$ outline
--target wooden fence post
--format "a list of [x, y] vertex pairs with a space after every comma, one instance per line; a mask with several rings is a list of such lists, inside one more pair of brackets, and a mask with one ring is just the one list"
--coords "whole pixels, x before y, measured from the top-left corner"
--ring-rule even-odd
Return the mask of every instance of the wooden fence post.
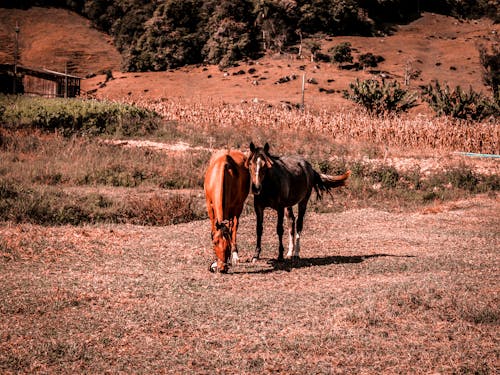
[[306, 75], [307, 74], [303, 73], [302, 81], [301, 98], [301, 109], [304, 110], [305, 106], [305, 83]]

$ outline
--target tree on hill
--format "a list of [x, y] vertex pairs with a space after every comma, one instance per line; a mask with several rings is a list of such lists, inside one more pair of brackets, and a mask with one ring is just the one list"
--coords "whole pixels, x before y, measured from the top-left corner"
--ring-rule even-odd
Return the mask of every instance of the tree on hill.
[[362, 16], [360, 10], [359, 1], [355, 0], [315, 0], [313, 1], [298, 1], [300, 7], [299, 14], [298, 27], [303, 31], [310, 34], [320, 32], [324, 32], [328, 34], [351, 34], [349, 33], [366, 34], [370, 27], [368, 22]]
[[204, 41], [199, 10], [202, 4], [201, 0], [169, 0], [160, 4], [155, 10], [151, 18], [144, 23], [144, 32], [130, 48], [128, 58], [127, 70], [138, 71], [152, 70], [156, 71], [174, 68], [187, 64], [198, 63], [201, 59], [201, 49]]
[[201, 51], [205, 61], [210, 63], [217, 64], [222, 68], [228, 67], [237, 61], [245, 57], [255, 56], [256, 44], [256, 38], [253, 25], [252, 8], [252, 2], [248, 0], [239, 0], [235, 1], [226, 0], [222, 1], [216, 1], [206, 2], [206, 10], [212, 10], [209, 17], [206, 30], [208, 34], [208, 38]]
[[164, 70], [188, 64], [207, 62], [227, 66], [239, 59], [256, 56], [267, 50], [279, 52], [296, 41], [320, 33], [331, 35], [371, 35], [378, 30], [384, 30], [387, 23], [405, 21], [414, 18], [424, 11], [432, 11], [459, 17], [474, 17], [487, 16], [500, 23], [500, 8], [497, 1], [485, 0], [269, 0], [125, 0], [3, 0], [0, 6], [25, 9], [34, 6], [50, 6], [61, 7], [75, 11], [91, 20], [94, 26], [112, 36], [124, 59], [124, 68], [131, 71], [144, 70]]
[[259, 30], [262, 38], [262, 49], [269, 50], [280, 53], [285, 45], [295, 42], [298, 35], [296, 28], [298, 17], [298, 11], [297, 2], [293, 0], [257, 0], [255, 4], [254, 12], [255, 16], [255, 23]]

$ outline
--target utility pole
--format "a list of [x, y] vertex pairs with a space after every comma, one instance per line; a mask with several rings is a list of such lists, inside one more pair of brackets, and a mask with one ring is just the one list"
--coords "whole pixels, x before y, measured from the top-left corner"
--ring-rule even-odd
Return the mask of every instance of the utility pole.
[[302, 111], [304, 111], [305, 105], [305, 89], [306, 75], [307, 74], [303, 73], [302, 81], [302, 85], [301, 94], [302, 94], [301, 101], [301, 107]]
[[14, 71], [13, 90], [13, 94], [17, 94], [17, 69], [18, 61], [19, 55], [18, 57], [19, 51], [19, 42], [18, 44], [19, 39], [19, 35], [20, 29], [17, 21], [16, 20], [15, 33], [15, 41], [14, 62]]
[[67, 98], [68, 96], [68, 64], [66, 60], [65, 69], [65, 85], [64, 94], [64, 98]]

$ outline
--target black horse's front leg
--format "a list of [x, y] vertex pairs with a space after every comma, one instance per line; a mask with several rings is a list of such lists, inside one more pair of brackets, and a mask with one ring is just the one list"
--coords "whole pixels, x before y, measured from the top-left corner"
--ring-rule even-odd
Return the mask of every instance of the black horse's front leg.
[[264, 208], [261, 207], [254, 202], [254, 208], [256, 215], [256, 235], [257, 233], [256, 247], [254, 255], [252, 259], [252, 263], [258, 260], [260, 256], [261, 248], [261, 242], [263, 231], [263, 224]]
[[277, 229], [276, 227], [279, 242], [278, 257], [278, 261], [283, 261], [284, 259], [284, 255], [283, 236], [284, 230], [283, 226], [284, 212], [284, 208], [278, 208], [277, 211]]

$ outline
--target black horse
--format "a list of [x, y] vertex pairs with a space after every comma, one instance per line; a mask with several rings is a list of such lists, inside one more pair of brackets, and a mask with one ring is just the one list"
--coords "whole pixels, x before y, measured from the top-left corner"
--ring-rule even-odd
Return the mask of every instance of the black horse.
[[[278, 260], [282, 262], [284, 250], [282, 239], [284, 231], [283, 226], [284, 211], [286, 207], [289, 232], [289, 248], [287, 256], [298, 260], [300, 248], [300, 237], [303, 226], [303, 221], [309, 199], [313, 188], [320, 199], [323, 192], [344, 185], [346, 179], [350, 176], [350, 171], [338, 176], [331, 176], [319, 173], [314, 170], [310, 163], [300, 156], [287, 156], [279, 157], [270, 155], [268, 142], [264, 147], [257, 147], [251, 142], [250, 147], [250, 155], [247, 162], [251, 177], [251, 189], [254, 196], [254, 205], [257, 221], [256, 225], [257, 239], [256, 248], [253, 261], [259, 259], [261, 248], [261, 239], [263, 231], [263, 217], [265, 208], [269, 207], [277, 210], [277, 232], [279, 240], [279, 251]], [[298, 203], [298, 217], [296, 221], [292, 207]]]

